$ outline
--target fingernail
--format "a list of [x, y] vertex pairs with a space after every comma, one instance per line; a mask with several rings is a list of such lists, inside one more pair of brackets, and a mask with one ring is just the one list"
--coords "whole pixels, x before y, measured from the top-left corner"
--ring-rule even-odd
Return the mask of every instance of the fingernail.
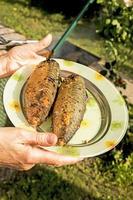
[[56, 135], [52, 134], [48, 134], [47, 137], [47, 142], [51, 145], [55, 145], [57, 141], [57, 139]]
[[52, 34], [48, 33], [50, 34], [46, 35], [45, 39], [51, 40], [52, 38]]
[[84, 158], [80, 158], [77, 160], [82, 161], [84, 160]]

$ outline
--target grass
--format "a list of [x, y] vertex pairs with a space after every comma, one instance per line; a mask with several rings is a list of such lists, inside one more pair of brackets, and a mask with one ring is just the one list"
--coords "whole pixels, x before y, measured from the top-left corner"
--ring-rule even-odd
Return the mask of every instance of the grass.
[[[55, 36], [59, 36], [60, 35], [64, 32], [71, 22], [71, 20], [66, 20], [62, 14], [55, 13], [51, 14], [50, 14], [45, 11], [40, 10], [32, 7], [29, 8], [25, 2], [26, 1], [17, 1], [20, 3], [13, 3], [12, 5], [13, 0], [10, 1], [6, 0], [2, 0], [0, 3], [0, 10], [1, 8], [0, 17], [0, 21], [7, 26], [8, 26], [14, 29], [18, 32], [25, 35], [28, 38], [36, 39], [40, 39], [46, 35], [46, 34], [51, 33]], [[91, 23], [79, 21], [78, 25], [70, 36], [69, 41], [99, 56], [100, 56], [104, 55], [105, 51], [104, 50], [104, 40], [95, 33], [95, 27], [94, 23]], [[5, 14], [8, 13], [8, 15]], [[100, 47], [102, 46], [103, 48]]]
[[133, 153], [127, 160], [127, 161], [122, 163], [120, 160], [121, 152], [117, 153], [117, 164], [114, 169], [112, 162], [112, 168], [109, 169], [109, 166], [105, 166], [104, 159], [97, 158], [93, 159], [87, 159], [83, 162], [81, 164], [77, 164], [73, 166], [68, 166], [57, 168], [45, 166], [37, 166], [30, 171], [26, 172], [14, 172], [11, 179], [5, 182], [0, 184], [1, 190], [1, 200], [11, 199], [16, 200], [19, 198], [21, 200], [39, 200], [51, 199], [58, 200], [72, 200], [76, 199], [79, 200], [83, 199], [94, 200], [131, 200], [133, 197], [132, 189], [133, 167]]
[[[67, 27], [67, 23], [64, 19], [64, 17], [60, 14], [48, 14], [47, 12], [37, 9], [33, 8], [29, 8], [25, 2], [23, 0], [21, 3], [23, 2], [23, 4], [17, 3], [12, 3], [15, 2], [11, 0], [11, 1], [2, 0], [1, 2], [0, 0], [0, 11], [1, 9], [0, 16], [0, 21], [7, 26], [12, 27], [10, 28], [15, 28], [16, 31], [24, 35], [29, 38], [40, 39], [46, 35], [46, 34], [51, 33], [55, 34], [55, 35], [63, 31]], [[59, 25], [62, 24], [62, 26]]]
[[[46, 11], [31, 7], [28, 6], [28, 1], [22, 0], [17, 0], [19, 1], [14, 0], [8, 1], [10, 0], [1, 0], [0, 3], [0, 22], [5, 25], [16, 30], [18, 32], [24, 35], [28, 38], [36, 39], [40, 39], [46, 35], [46, 34], [51, 33], [56, 37], [56, 36], [60, 36], [64, 32], [71, 22], [71, 20], [66, 20], [62, 14], [60, 13], [52, 13], [50, 14]], [[84, 20], [83, 21], [79, 21], [78, 25], [72, 33], [68, 39], [69, 41], [78, 46], [100, 57], [107, 59], [106, 57], [107, 57], [105, 49], [105, 44], [104, 39], [97, 34], [96, 33], [96, 28], [95, 24], [92, 19], [88, 24], [88, 21]], [[132, 78], [132, 66], [133, 58], [131, 57], [130, 57], [127, 63], [121, 67], [120, 66], [120, 70], [124, 75], [125, 73], [127, 77]]]
[[[87, 159], [73, 166], [68, 166], [57, 168], [46, 166], [37, 166], [33, 169], [27, 172], [13, 172], [9, 178], [5, 176], [0, 184], [0, 200], [15, 200], [19, 199], [26, 200], [51, 200], [49, 199], [56, 200], [58, 199], [63, 200], [83, 200], [133, 200], [133, 155], [132, 151], [133, 149], [132, 145], [133, 139], [131, 127], [130, 130], [120, 144], [112, 151], [96, 158]], [[65, 20], [63, 15], [54, 13], [50, 14], [44, 11], [34, 8], [29, 8], [26, 0], [17, 0], [19, 1], [11, 0], [0, 0], [0, 21], [7, 26], [13, 28], [18, 32], [23, 34], [28, 38], [40, 39], [48, 33], [50, 32], [57, 36], [61, 34], [71, 22], [69, 20]], [[95, 28], [94, 23], [89, 24], [81, 20], [69, 39], [73, 43], [97, 55], [102, 56], [105, 54], [104, 47], [104, 40], [95, 34]], [[130, 117], [131, 115], [130, 123], [132, 123], [133, 113], [133, 107], [130, 105]]]

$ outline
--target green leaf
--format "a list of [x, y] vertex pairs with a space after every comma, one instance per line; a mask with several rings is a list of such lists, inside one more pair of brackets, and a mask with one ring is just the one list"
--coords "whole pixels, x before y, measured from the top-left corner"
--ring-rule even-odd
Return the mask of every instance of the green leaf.
[[107, 25], [111, 23], [111, 20], [110, 19], [106, 19], [106, 23], [105, 21], [106, 25]]
[[116, 26], [120, 26], [120, 24], [117, 19], [113, 19], [112, 21], [112, 25]]
[[97, 0], [97, 3], [100, 4], [104, 3], [104, 0]]
[[125, 31], [124, 30], [121, 36], [123, 40], [126, 40], [127, 36], [127, 32]]

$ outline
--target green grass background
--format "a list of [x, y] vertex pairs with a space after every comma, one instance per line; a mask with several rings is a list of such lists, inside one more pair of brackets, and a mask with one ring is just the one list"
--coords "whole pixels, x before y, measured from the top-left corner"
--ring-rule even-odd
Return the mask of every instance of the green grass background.
[[[7, 179], [1, 178], [0, 187], [0, 200], [40, 200], [80, 200], [133, 200], [133, 158], [132, 147], [133, 137], [130, 131], [126, 136], [117, 148], [105, 155], [94, 158], [87, 159], [73, 166], [67, 166], [58, 168], [46, 166], [44, 165], [38, 166], [27, 172], [21, 172], [11, 171], [11, 175]], [[50, 14], [45, 11], [34, 8], [28, 7], [28, 1], [24, 0], [17, 1], [0, 0], [0, 22], [5, 25], [15, 29], [18, 32], [23, 34], [28, 38], [40, 39], [49, 33], [53, 33], [54, 36], [60, 36], [70, 23], [70, 20], [66, 20], [62, 14], [56, 13]], [[90, 23], [84, 21], [80, 21], [76, 29], [72, 34], [69, 40], [75, 44], [97, 55], [101, 56], [105, 56], [104, 44], [104, 40], [95, 33], [95, 26], [93, 21]], [[130, 115], [133, 116], [133, 110], [130, 106]], [[130, 65], [129, 68], [131, 70]]]

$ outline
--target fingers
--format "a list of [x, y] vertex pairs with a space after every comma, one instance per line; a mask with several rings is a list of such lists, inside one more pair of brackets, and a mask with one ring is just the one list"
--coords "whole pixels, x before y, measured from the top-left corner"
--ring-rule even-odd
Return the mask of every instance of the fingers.
[[71, 157], [65, 156], [52, 152], [44, 150], [34, 147], [30, 150], [28, 157], [28, 160], [27, 160], [29, 164], [33, 164], [44, 163], [50, 165], [60, 166], [64, 165], [73, 164], [79, 161], [81, 161], [81, 159], [75, 157]]
[[29, 170], [35, 166], [34, 164], [23, 164], [22, 166], [18, 166], [18, 168], [14, 167], [18, 170], [21, 171], [25, 171]]
[[37, 51], [43, 50], [42, 49], [47, 47], [51, 44], [52, 40], [52, 36], [53, 35], [49, 34], [39, 42], [39, 45]]
[[7, 62], [3, 68], [3, 69], [2, 73], [0, 70], [0, 78], [7, 77], [14, 73], [20, 66], [20, 65], [16, 63], [11, 60], [8, 60], [7, 58]]
[[27, 134], [24, 133], [25, 137], [24, 145], [25, 144], [32, 145], [30, 149], [29, 147], [27, 154], [26, 155], [26, 163], [29, 164], [35, 164], [42, 163], [50, 165], [60, 166], [64, 165], [73, 164], [81, 160], [81, 159], [74, 157], [65, 156], [58, 154], [54, 152], [52, 152], [36, 147], [37, 146], [52, 146], [56, 144], [57, 142], [57, 137], [55, 134], [49, 133], [33, 133], [27, 132]]
[[27, 49], [29, 49], [35, 52], [41, 51], [42, 49], [48, 47], [52, 41], [52, 35], [50, 34], [48, 34], [45, 38], [38, 42], [34, 44], [28, 44], [26, 45]]
[[[38, 62], [40, 62], [44, 59], [41, 55], [41, 54], [43, 55], [48, 54], [48, 51], [45, 51], [41, 52], [41, 50], [47, 47], [48, 47], [52, 40], [52, 35], [50, 34], [48, 34], [45, 38], [38, 42], [33, 44], [27, 44], [20, 46], [12, 48], [7, 54], [6, 51], [0, 51], [0, 59], [1, 57], [0, 64], [0, 78], [8, 76], [15, 72], [18, 69], [22, 66], [26, 64], [38, 64]], [[40, 53], [40, 55], [37, 55], [37, 53]], [[1, 56], [2, 55], [4, 56]]]
[[1, 50], [0, 52], [0, 56], [2, 56], [6, 54], [8, 52], [5, 50]]
[[37, 52], [38, 55], [48, 58], [46, 57], [50, 56], [48, 55], [52, 53], [48, 50], [44, 49], [42, 49], [42, 50]]
[[43, 146], [54, 146], [57, 142], [57, 136], [55, 134], [49, 133], [28, 133], [26, 137], [26, 133], [25, 135], [26, 139], [25, 142], [26, 144]]

